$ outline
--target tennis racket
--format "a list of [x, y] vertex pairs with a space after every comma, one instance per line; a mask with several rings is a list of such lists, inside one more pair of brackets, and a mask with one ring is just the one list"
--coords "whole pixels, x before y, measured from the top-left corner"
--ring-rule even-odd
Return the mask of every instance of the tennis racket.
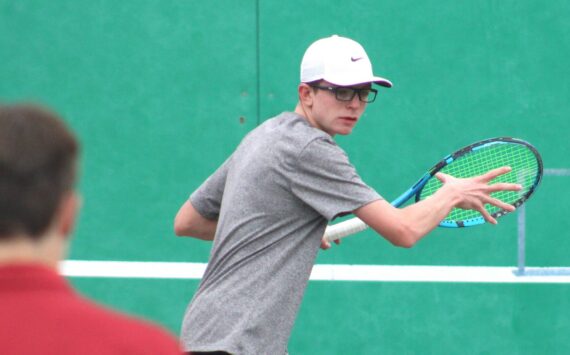
[[[511, 171], [494, 179], [493, 183], [514, 183], [522, 185], [522, 189], [518, 191], [500, 191], [492, 193], [491, 196], [516, 207], [521, 206], [536, 190], [541, 180], [543, 172], [542, 160], [536, 148], [523, 140], [507, 137], [500, 137], [480, 141], [463, 148], [445, 157], [430, 169], [410, 188], [390, 204], [396, 207], [400, 207], [414, 196], [416, 202], [423, 200], [432, 195], [443, 185], [434, 175], [439, 172], [460, 178], [468, 178], [483, 174], [493, 169], [505, 166], [512, 167]], [[479, 211], [454, 208], [438, 226], [442, 227], [455, 228], [479, 225], [486, 222]], [[325, 239], [329, 242], [364, 230], [369, 227], [359, 218], [353, 218], [346, 221], [333, 225], [328, 226], [325, 232]], [[484, 208], [496, 219], [510, 212], [495, 206], [487, 204]]]

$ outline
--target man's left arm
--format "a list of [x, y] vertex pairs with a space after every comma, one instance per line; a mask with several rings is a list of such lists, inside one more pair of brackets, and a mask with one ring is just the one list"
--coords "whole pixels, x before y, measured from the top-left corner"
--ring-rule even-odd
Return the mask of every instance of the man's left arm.
[[214, 238], [217, 226], [217, 220], [208, 219], [204, 217], [194, 208], [188, 199], [182, 206], [175, 217], [174, 226], [174, 231], [177, 236], [189, 236], [204, 240], [213, 240]]

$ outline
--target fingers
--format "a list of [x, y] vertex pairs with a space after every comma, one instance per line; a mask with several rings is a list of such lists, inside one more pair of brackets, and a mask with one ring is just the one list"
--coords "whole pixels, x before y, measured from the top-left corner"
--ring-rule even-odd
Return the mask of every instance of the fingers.
[[522, 185], [518, 184], [508, 183], [496, 183], [498, 184], [489, 185], [488, 190], [488, 192], [507, 191], [519, 191], [522, 189]]
[[489, 197], [485, 199], [485, 203], [488, 204], [492, 205], [501, 209], [509, 212], [513, 212], [516, 208], [512, 205], [495, 198]]
[[481, 213], [481, 214], [487, 222], [493, 224], [497, 224], [497, 223], [496, 219], [492, 217], [490, 213], [483, 207], [481, 207], [476, 210]]
[[[322, 250], [326, 250], [331, 248], [332, 246], [331, 242], [330, 242], [325, 238], [323, 237], [321, 241], [321, 243], [320, 247]], [[334, 243], [338, 245], [340, 244], [340, 239], [336, 239], [335, 241], [334, 239]]]
[[499, 176], [503, 175], [511, 171], [512, 171], [511, 167], [505, 166], [507, 167], [502, 167], [491, 170], [484, 174], [480, 176], [480, 179], [485, 182], [488, 182], [494, 179]]
[[322, 238], [320, 248], [324, 250], [330, 249], [331, 247], [330, 241], [329, 243], [326, 238]]
[[492, 224], [497, 224], [497, 220], [486, 210], [484, 205], [480, 205], [475, 208], [474, 209], [480, 213], [486, 221]]
[[[493, 169], [475, 178], [482, 181], [482, 182], [487, 183], [499, 176], [503, 175], [512, 171], [512, 167], [505, 166], [499, 168]], [[441, 172], [435, 173], [435, 177], [443, 183], [445, 183], [452, 177], [449, 175]], [[510, 190], [512, 188], [506, 188]]]
[[[518, 184], [506, 183], [499, 183], [488, 186], [488, 193], [491, 193], [501, 191], [519, 191], [522, 189], [522, 185]], [[490, 204], [508, 212], [513, 212], [516, 208], [512, 205], [504, 202], [498, 199], [489, 196], [485, 199], [485, 203]]]
[[497, 220], [493, 217], [485, 207], [486, 204], [492, 205], [506, 211], [511, 212], [515, 211], [515, 207], [498, 199], [488, 197], [483, 199], [482, 204], [477, 205], [472, 208], [480, 213], [487, 222], [493, 224], [498, 224]]
[[447, 182], [449, 175], [445, 174], [441, 172], [439, 172], [435, 174], [435, 176], [440, 182], [445, 183]]

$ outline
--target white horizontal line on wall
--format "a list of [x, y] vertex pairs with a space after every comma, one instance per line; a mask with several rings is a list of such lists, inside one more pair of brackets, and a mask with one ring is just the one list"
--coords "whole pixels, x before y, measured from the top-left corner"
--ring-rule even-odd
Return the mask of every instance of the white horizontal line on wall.
[[[560, 267], [546, 267], [542, 268], [526, 267], [522, 274], [514, 267], [447, 266], [347, 265], [319, 264], [314, 266], [310, 279], [314, 281], [357, 281], [380, 282], [446, 282], [469, 283], [570, 283], [570, 268]], [[60, 263], [60, 271], [64, 276], [71, 277], [133, 278], [166, 279], [200, 279], [206, 268], [206, 263], [171, 262], [98, 261], [67, 260]]]
[[570, 176], [570, 169], [564, 168], [545, 168], [544, 171], [544, 175], [551, 176]]

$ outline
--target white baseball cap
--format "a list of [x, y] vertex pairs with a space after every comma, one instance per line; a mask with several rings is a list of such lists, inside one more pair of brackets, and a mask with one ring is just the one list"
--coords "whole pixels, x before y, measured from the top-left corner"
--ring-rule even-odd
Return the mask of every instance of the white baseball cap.
[[344, 86], [348, 86], [366, 83], [374, 83], [386, 87], [392, 87], [392, 83], [387, 79], [380, 77], [374, 76], [371, 63], [363, 47], [354, 40], [336, 35], [318, 40], [309, 46], [304, 55], [301, 64], [300, 78], [303, 83], [311, 82], [319, 80], [325, 80], [335, 85]]

